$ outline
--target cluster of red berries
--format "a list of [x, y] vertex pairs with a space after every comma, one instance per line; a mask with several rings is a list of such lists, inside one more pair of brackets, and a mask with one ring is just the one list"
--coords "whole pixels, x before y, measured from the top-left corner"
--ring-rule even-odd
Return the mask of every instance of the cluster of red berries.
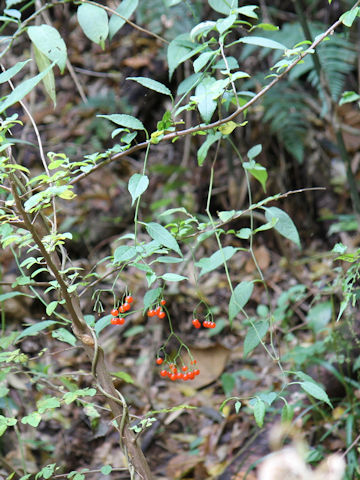
[[133, 302], [133, 297], [129, 295], [125, 297], [125, 302], [118, 307], [119, 308], [115, 308], [110, 312], [112, 316], [112, 317], [110, 321], [112, 325], [123, 325], [125, 322], [125, 318], [121, 316], [119, 316], [119, 314], [123, 314], [128, 311], [130, 310], [132, 302]]
[[[214, 328], [216, 327], [216, 323], [212, 321], [206, 320], [204, 321], [203, 321], [202, 325], [205, 328]], [[197, 318], [192, 320], [192, 323], [195, 328], [198, 329], [201, 327], [201, 323], [200, 322]]]
[[148, 318], [149, 317], [153, 317], [156, 316], [161, 319], [165, 318], [166, 314], [162, 309], [160, 305], [165, 306], [166, 302], [163, 298], [160, 302], [160, 304], [156, 309], [149, 309], [147, 313]]
[[[186, 381], [189, 380], [193, 380], [196, 376], [200, 374], [200, 370], [197, 368], [195, 368], [196, 360], [191, 360], [192, 370], [190, 370], [186, 365], [182, 366], [181, 371], [179, 371], [176, 365], [172, 363], [169, 364], [169, 370], [164, 369], [160, 371], [160, 376], [165, 377], [169, 377], [173, 381], [178, 380], [182, 380]], [[163, 363], [163, 359], [159, 356], [156, 360], [157, 365], [161, 365]]]

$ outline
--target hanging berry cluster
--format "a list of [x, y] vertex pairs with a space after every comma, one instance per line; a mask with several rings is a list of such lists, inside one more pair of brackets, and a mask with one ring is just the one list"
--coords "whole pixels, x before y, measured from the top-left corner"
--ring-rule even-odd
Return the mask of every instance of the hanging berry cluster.
[[110, 312], [112, 317], [110, 321], [112, 325], [123, 325], [125, 322], [125, 316], [121, 316], [130, 310], [131, 309], [131, 305], [133, 302], [133, 298], [131, 295], [127, 295], [124, 302], [117, 308], [115, 308]]
[[[168, 370], [164, 369], [160, 371], [160, 376], [169, 378], [173, 381], [180, 380], [188, 381], [186, 380], [194, 380], [195, 377], [200, 374], [200, 370], [196, 366], [196, 360], [191, 360], [189, 368], [184, 363], [181, 369], [177, 367], [176, 363], [168, 363]], [[157, 365], [163, 365], [163, 358], [159, 356], [156, 360]]]
[[153, 317], [156, 316], [160, 319], [162, 319], [166, 317], [166, 313], [163, 310], [161, 306], [167, 305], [166, 304], [166, 302], [163, 298], [160, 302], [160, 306], [159, 304], [155, 309], [149, 309], [147, 313], [148, 318], [149, 317]]
[[[211, 329], [216, 327], [216, 323], [213, 321], [208, 320], [204, 320], [202, 324], [203, 327], [206, 328], [211, 328]], [[196, 318], [192, 320], [192, 322], [193, 326], [197, 329], [201, 328], [201, 322]]]

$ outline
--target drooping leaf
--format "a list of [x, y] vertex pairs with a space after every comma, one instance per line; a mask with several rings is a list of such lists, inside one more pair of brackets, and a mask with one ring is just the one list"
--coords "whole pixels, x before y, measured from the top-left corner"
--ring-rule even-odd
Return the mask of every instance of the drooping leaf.
[[144, 301], [144, 309], [146, 310], [150, 308], [158, 299], [162, 292], [162, 289], [158, 287], [158, 288], [151, 289], [146, 292], [144, 296], [143, 303]]
[[155, 91], [162, 94], [172, 97], [171, 91], [164, 85], [161, 83], [155, 80], [145, 77], [127, 77], [127, 80], [132, 80], [138, 83], [147, 88]]
[[174, 237], [166, 228], [159, 224], [154, 222], [146, 223], [146, 229], [151, 238], [152, 238], [161, 245], [162, 245], [174, 251], [182, 257], [182, 254], [178, 244]]
[[134, 129], [137, 130], [145, 130], [144, 126], [141, 121], [137, 119], [137, 118], [130, 115], [124, 114], [112, 114], [110, 115], [97, 115], [97, 117], [99, 117], [104, 118], [113, 122], [118, 125], [128, 128]]
[[55, 310], [59, 302], [57, 301], [53, 301], [49, 303], [46, 308], [46, 313], [48, 316], [52, 315], [52, 314]]
[[138, 6], [138, 0], [123, 0], [120, 4], [115, 10], [121, 17], [117, 15], [113, 14], [111, 15], [109, 23], [109, 37], [111, 41], [114, 36], [121, 28], [125, 24], [126, 20], [124, 19], [129, 19]]
[[300, 386], [302, 387], [305, 392], [317, 399], [322, 401], [326, 403], [332, 408], [332, 405], [329, 398], [327, 394], [320, 385], [312, 382], [300, 382]]
[[216, 83], [216, 79], [212, 77], [206, 76], [197, 86], [195, 90], [195, 96], [190, 99], [195, 101], [200, 114], [203, 120], [207, 123], [211, 122], [211, 118], [217, 107], [217, 102], [213, 98], [213, 93], [210, 88]]
[[38, 26], [30, 26], [27, 31], [30, 38], [35, 47], [52, 62], [56, 63], [59, 67], [62, 74], [65, 69], [67, 57], [67, 52], [66, 45], [59, 33], [54, 27], [45, 24]]
[[248, 356], [260, 342], [266, 334], [269, 328], [269, 324], [267, 320], [263, 320], [255, 322], [250, 326], [248, 331], [244, 340], [244, 344], [243, 348], [244, 352], [244, 357]]
[[36, 335], [36, 334], [52, 325], [59, 323], [59, 322], [52, 320], [45, 320], [47, 321], [43, 321], [35, 323], [35, 324], [28, 327], [16, 338], [15, 342], [16, 342], [22, 338], [29, 336]]
[[237, 251], [233, 246], [227, 246], [217, 251], [209, 257], [205, 257], [200, 259], [195, 265], [201, 268], [199, 275], [199, 277], [216, 269], [223, 265], [224, 261], [228, 261]]
[[105, 316], [101, 318], [97, 321], [95, 325], [94, 330], [97, 336], [98, 336], [101, 331], [107, 326], [110, 325], [110, 319], [112, 318], [111, 315], [105, 315]]
[[257, 179], [262, 186], [265, 193], [266, 193], [266, 183], [268, 176], [268, 174], [266, 168], [252, 160], [252, 161], [243, 163], [243, 168], [245, 168], [253, 177]]
[[217, 133], [212, 133], [208, 134], [206, 139], [205, 141], [198, 150], [197, 155], [198, 162], [199, 166], [202, 166], [206, 158], [208, 151], [212, 144], [213, 144], [221, 138], [222, 134], [221, 132], [215, 132]]
[[265, 211], [265, 216], [268, 221], [272, 221], [273, 217], [278, 220], [274, 227], [281, 235], [293, 242], [301, 249], [301, 245], [299, 235], [296, 227], [294, 223], [287, 213], [280, 209], [276, 207], [263, 207]]
[[0, 113], [2, 113], [8, 108], [19, 101], [23, 99], [42, 79], [46, 76], [53, 66], [52, 63], [50, 66], [40, 73], [34, 77], [28, 79], [19, 84], [5, 99], [0, 102]]
[[52, 332], [52, 337], [62, 342], [67, 343], [73, 346], [75, 346], [77, 341], [76, 337], [69, 331], [62, 327], [57, 329]]
[[108, 18], [106, 11], [100, 7], [94, 5], [88, 4], [83, 4], [78, 7], [77, 14], [78, 21], [84, 33], [90, 40], [104, 48], [106, 39], [108, 35], [109, 31]]
[[264, 421], [265, 412], [266, 408], [264, 402], [258, 398], [257, 399], [257, 400], [253, 408], [254, 408], [253, 412], [256, 423], [260, 428], [262, 428]]
[[2, 294], [0, 294], [0, 302], [6, 301], [8, 299], [12, 298], [16, 296], [22, 295], [23, 296], [27, 296], [31, 298], [35, 298], [33, 296], [20, 292], [16, 291], [12, 291], [14, 292], [9, 292]]
[[254, 284], [251, 282], [244, 281], [236, 286], [230, 299], [229, 306], [229, 317], [230, 323], [244, 307], [252, 295]]
[[19, 72], [27, 63], [31, 61], [31, 59], [26, 60], [26, 61], [17, 63], [12, 67], [0, 74], [0, 84], [7, 82]]
[[145, 175], [135, 173], [129, 180], [128, 185], [128, 190], [132, 198], [132, 205], [134, 204], [135, 200], [139, 197], [145, 192], [148, 187], [149, 183], [149, 178]]
[[173, 74], [175, 70], [181, 63], [195, 55], [196, 55], [198, 46], [196, 43], [192, 42], [188, 33], [183, 33], [185, 34], [181, 34], [171, 41], [168, 47], [167, 54], [167, 59], [169, 70], [169, 79], [171, 80]]

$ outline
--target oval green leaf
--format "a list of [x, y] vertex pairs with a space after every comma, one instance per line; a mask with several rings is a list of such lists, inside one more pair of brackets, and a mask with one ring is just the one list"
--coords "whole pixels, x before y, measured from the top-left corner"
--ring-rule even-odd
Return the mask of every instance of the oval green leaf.
[[154, 222], [149, 222], [151, 223], [146, 224], [146, 229], [151, 238], [160, 244], [174, 251], [182, 257], [182, 253], [176, 240], [170, 232], [166, 228], [159, 224]]
[[162, 94], [172, 97], [171, 91], [164, 85], [161, 83], [155, 80], [149, 78], [143, 77], [127, 77], [127, 80], [132, 80], [138, 83], [147, 88], [155, 91]]
[[149, 178], [145, 175], [135, 173], [129, 180], [128, 185], [128, 190], [132, 198], [132, 205], [134, 204], [135, 200], [139, 197], [145, 192], [148, 187], [149, 183]]
[[109, 32], [108, 18], [107, 14], [105, 10], [97, 6], [88, 4], [83, 4], [78, 7], [77, 14], [78, 21], [85, 35], [93, 42], [99, 44], [103, 48], [107, 37]]

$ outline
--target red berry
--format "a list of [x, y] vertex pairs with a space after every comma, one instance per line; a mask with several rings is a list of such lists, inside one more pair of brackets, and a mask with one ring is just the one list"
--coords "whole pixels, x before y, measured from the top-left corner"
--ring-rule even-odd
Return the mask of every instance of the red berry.
[[200, 370], [199, 369], [195, 369], [193, 372], [195, 376], [199, 375], [200, 374]]
[[151, 317], [155, 316], [155, 310], [149, 310], [147, 314], [149, 316], [147, 317]]
[[159, 356], [156, 360], [157, 365], [161, 365], [163, 363], [163, 359], [160, 357]]
[[194, 365], [198, 362], [194, 359], [192, 360], [191, 360], [190, 364], [193, 365]]
[[125, 318], [123, 317], [121, 317], [119, 318], [117, 323], [121, 325], [123, 325], [125, 322]]
[[182, 371], [186, 372], [188, 368], [188, 367], [184, 365], [182, 368]]
[[183, 373], [183, 380], [185, 381], [189, 380], [189, 373], [185, 373], [184, 375]]
[[112, 317], [110, 320], [110, 321], [112, 325], [116, 325], [118, 320], [118, 318], [116, 317]]
[[112, 309], [114, 310], [110, 310], [112, 311], [110, 312], [112, 316], [116, 317], [117, 315], [118, 317], [118, 313], [119, 313], [117, 309]]
[[161, 319], [165, 318], [166, 314], [164, 311], [162, 311], [158, 314], [158, 318]]
[[133, 302], [133, 297], [129, 295], [130, 296], [126, 296], [125, 298], [125, 302], [129, 303], [129, 304]]
[[201, 325], [198, 319], [193, 319], [192, 323], [195, 328], [199, 329], [201, 326]]
[[207, 320], [206, 319], [203, 323], [203, 327], [205, 328], [209, 328], [209, 323], [211, 323]]
[[195, 377], [194, 371], [192, 371], [188, 373], [188, 376], [190, 380], [193, 380]]
[[179, 372], [176, 374], [176, 378], [177, 380], [182, 379], [183, 375], [181, 372]]
[[162, 311], [160, 306], [158, 306], [155, 311], [155, 315], [158, 316], [159, 316]]
[[161, 370], [160, 374], [162, 377], [166, 377], [168, 372], [166, 371], [168, 370], [163, 369], [165, 370]]
[[122, 306], [125, 312], [130, 310], [131, 306], [129, 303], [124, 303]]
[[216, 323], [214, 322], [212, 322], [212, 324], [211, 328], [215, 328], [216, 327]]
[[171, 380], [174, 381], [177, 379], [177, 374], [176, 373], [172, 373], [170, 377]]
[[160, 302], [161, 305], [165, 305], [166, 304], [166, 300], [162, 299]]
[[119, 308], [119, 313], [125, 313], [125, 310], [123, 305], [122, 304]]

